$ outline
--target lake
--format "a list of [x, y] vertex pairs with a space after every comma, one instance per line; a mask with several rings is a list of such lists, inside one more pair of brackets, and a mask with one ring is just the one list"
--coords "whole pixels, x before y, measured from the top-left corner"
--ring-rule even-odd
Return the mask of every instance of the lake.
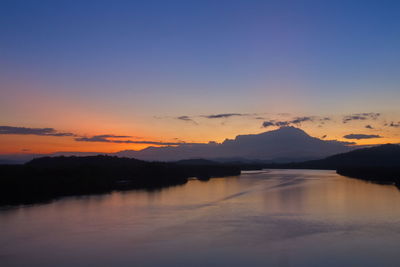
[[400, 266], [400, 191], [392, 185], [379, 185], [340, 176], [333, 171], [317, 170], [266, 170], [262, 171], [243, 172], [240, 176], [212, 179], [206, 183], [194, 179], [183, 185], [151, 192], [143, 191], [114, 192], [110, 194], [63, 198], [49, 203], [0, 210], [0, 266], [201, 266]]

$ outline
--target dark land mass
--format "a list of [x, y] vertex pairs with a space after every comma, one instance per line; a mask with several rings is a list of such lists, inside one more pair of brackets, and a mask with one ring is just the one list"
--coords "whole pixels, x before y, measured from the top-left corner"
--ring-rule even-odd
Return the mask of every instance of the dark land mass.
[[[232, 139], [227, 139], [221, 143], [209, 142], [211, 143], [185, 143], [174, 145], [157, 147], [151, 146], [139, 151], [131, 150], [126, 150], [106, 155], [113, 156], [132, 158], [149, 161], [161, 161], [168, 162], [192, 159], [204, 159], [211, 160], [223, 163], [238, 162], [242, 163], [281, 162], [299, 162], [310, 160], [320, 159], [334, 154], [347, 152], [353, 149], [348, 142], [342, 142], [334, 140], [323, 140], [311, 136], [299, 128], [289, 126], [258, 134], [239, 135]], [[0, 155], [0, 164], [17, 164], [23, 164], [35, 158], [49, 156], [53, 157], [62, 156], [93, 156], [105, 153], [93, 152], [56, 152], [52, 154], [18, 154]]]
[[308, 161], [296, 163], [276, 164], [264, 164], [263, 168], [306, 169], [327, 169], [336, 170], [338, 174], [349, 177], [362, 179], [378, 183], [393, 184], [393, 183], [400, 187], [400, 145], [388, 144], [374, 147], [354, 150], [350, 152], [335, 155], [319, 160]]
[[74, 157], [47, 157], [35, 159], [23, 165], [0, 165], [0, 205], [25, 204], [47, 201], [57, 197], [75, 195], [106, 193], [115, 190], [143, 189], [154, 190], [164, 187], [185, 184], [190, 177], [196, 177], [201, 180], [207, 180], [212, 177], [232, 176], [240, 174], [240, 167], [232, 164], [220, 164], [212, 162], [200, 161], [193, 162], [189, 161], [178, 163], [149, 162], [133, 159], [98, 155], [100, 156]]
[[154, 190], [170, 186], [185, 184], [189, 178], [194, 177], [206, 181], [212, 177], [218, 177], [239, 175], [242, 170], [258, 170], [266, 168], [274, 169], [327, 169], [336, 170], [338, 174], [350, 177], [362, 179], [378, 183], [395, 184], [400, 188], [400, 146], [389, 144], [374, 147], [355, 150], [345, 153], [335, 155], [319, 160], [289, 163], [243, 162], [237, 161], [224, 163], [203, 159], [196, 159], [182, 160], [175, 162], [150, 162], [129, 158], [122, 158], [102, 155], [81, 157], [72, 156], [68, 157], [45, 157], [32, 160], [22, 165], [0, 165], [0, 205], [25, 204], [51, 200], [60, 196], [106, 193], [115, 190], [143, 189]]

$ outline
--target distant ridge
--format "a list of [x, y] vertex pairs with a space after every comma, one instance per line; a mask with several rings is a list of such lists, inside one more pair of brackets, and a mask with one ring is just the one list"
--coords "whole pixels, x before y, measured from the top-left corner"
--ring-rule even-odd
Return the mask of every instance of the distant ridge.
[[204, 159], [225, 162], [233, 161], [240, 162], [258, 161], [267, 162], [296, 162], [309, 160], [320, 159], [332, 155], [349, 151], [353, 149], [348, 142], [343, 142], [332, 140], [323, 140], [309, 135], [301, 129], [294, 127], [283, 127], [278, 129], [257, 134], [239, 135], [232, 139], [227, 139], [220, 144], [212, 142], [201, 144], [181, 144], [177, 146], [151, 147], [138, 151], [132, 150], [127, 150], [114, 153], [82, 152], [60, 152], [44, 155], [12, 155], [8, 158], [4, 156], [0, 158], [11, 160], [15, 162], [22, 163], [30, 160], [36, 157], [68, 155], [85, 156], [104, 154], [114, 156], [134, 158], [151, 161], [175, 161], [191, 159]]
[[350, 151], [352, 148], [346, 145], [350, 143], [335, 141], [327, 141], [312, 137], [302, 130], [294, 127], [283, 127], [276, 130], [266, 132], [258, 134], [239, 135], [234, 139], [227, 139], [221, 144], [212, 143], [206, 144], [184, 144], [174, 147], [170, 146], [166, 147], [150, 147], [140, 151], [135, 151], [129, 150], [116, 153], [119, 156], [132, 157], [145, 160], [174, 161], [186, 159], [194, 159], [198, 158], [207, 159], [213, 159], [236, 158], [246, 160], [262, 160], [273, 161], [283, 159], [286, 161], [302, 161], [312, 159], [317, 159], [339, 153]]
[[400, 145], [392, 144], [383, 145], [367, 148], [359, 149], [352, 151], [331, 156], [324, 159], [296, 163], [263, 165], [264, 168], [279, 168], [302, 169], [329, 169], [336, 170], [338, 174], [350, 177], [363, 179], [379, 183], [393, 183], [400, 187]]
[[298, 167], [335, 169], [346, 167], [362, 167], [369, 166], [367, 167], [378, 166], [382, 167], [387, 166], [400, 166], [400, 145], [392, 144], [386, 144], [373, 147], [367, 148], [358, 149], [345, 153], [330, 156], [324, 159], [295, 163], [293, 165]]

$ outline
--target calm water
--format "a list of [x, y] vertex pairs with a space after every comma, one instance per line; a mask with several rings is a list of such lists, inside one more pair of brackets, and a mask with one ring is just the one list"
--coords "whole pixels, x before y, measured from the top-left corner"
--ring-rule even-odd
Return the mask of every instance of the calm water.
[[193, 180], [183, 186], [169, 188], [156, 192], [133, 191], [103, 195], [66, 198], [50, 203], [0, 211], [0, 266], [223, 266], [379, 266], [400, 266], [400, 191], [393, 186], [383, 186], [338, 176], [332, 171], [290, 170], [273, 170], [247, 173], [234, 177], [213, 179], [208, 182]]

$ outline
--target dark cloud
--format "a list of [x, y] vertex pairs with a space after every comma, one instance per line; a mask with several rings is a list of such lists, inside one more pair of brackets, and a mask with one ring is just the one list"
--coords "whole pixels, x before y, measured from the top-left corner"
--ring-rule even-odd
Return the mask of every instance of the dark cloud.
[[[255, 114], [239, 113], [223, 113], [219, 114], [202, 115], [194, 116], [187, 116], [185, 115], [174, 118], [176, 119], [188, 122], [192, 122], [193, 123], [198, 124], [193, 118], [197, 117], [197, 118], [216, 119], [224, 119], [234, 117], [245, 117], [245, 116], [249, 117], [258, 116], [258, 114], [254, 113]], [[260, 117], [256, 117], [256, 119], [265, 119], [261, 117]]]
[[[83, 136], [78, 136], [72, 133], [59, 132], [52, 128], [34, 128], [20, 127], [4, 126], [0, 126], [0, 135], [10, 134], [19, 135], [26, 135], [49, 136], [56, 136], [58, 137], [71, 136], [75, 137], [74, 141], [83, 142], [96, 142], [115, 143], [138, 144], [163, 145], [173, 145], [192, 144], [194, 143], [174, 142], [162, 142], [158, 141], [136, 140], [127, 140], [123, 138], [133, 138], [140, 139], [140, 137], [136, 137], [125, 135], [117, 135], [109, 134], [90, 136], [91, 137]], [[22, 151], [28, 151], [27, 149]]]
[[180, 116], [176, 118], [179, 120], [188, 121], [192, 121], [192, 119], [188, 116]]
[[81, 137], [75, 138], [75, 141], [95, 142], [123, 142], [127, 140], [113, 140], [108, 138], [129, 138], [132, 136], [127, 136], [109, 135], [95, 135], [97, 136], [87, 137]]
[[275, 121], [264, 121], [262, 125], [262, 126], [266, 128], [266, 127], [275, 126]]
[[386, 126], [398, 128], [400, 127], [400, 121], [397, 123], [391, 122], [390, 124], [386, 124]]
[[262, 127], [266, 128], [269, 127], [274, 126], [278, 126], [283, 127], [281, 126], [286, 126], [288, 125], [287, 122], [282, 121], [268, 120], [269, 121], [264, 121], [262, 125]]
[[343, 138], [350, 139], [358, 139], [356, 140], [365, 139], [377, 138], [381, 138], [383, 137], [379, 135], [375, 135], [359, 134], [349, 134], [344, 136], [343, 137]]
[[269, 121], [264, 121], [262, 125], [262, 127], [266, 128], [271, 126], [275, 126], [280, 127], [288, 126], [290, 124], [286, 121], [282, 121], [268, 120]]
[[315, 119], [312, 117], [298, 117], [294, 118], [291, 122], [290, 120], [289, 123], [294, 124], [299, 124], [303, 122], [312, 121]]
[[131, 138], [132, 136], [116, 135], [97, 135], [97, 137], [104, 138]]
[[222, 113], [224, 114], [220, 114], [204, 115], [200, 117], [202, 117], [210, 119], [212, 119], [227, 118], [237, 116], [248, 116], [248, 114], [234, 113]]
[[342, 121], [344, 122], [342, 123], [346, 123], [350, 121], [357, 120], [375, 120], [382, 114], [378, 113], [357, 113], [359, 114], [355, 114], [344, 116]]
[[324, 135], [320, 138], [324, 139], [328, 136], [326, 135]]
[[59, 137], [70, 136], [74, 136], [76, 135], [72, 133], [58, 132], [53, 128], [36, 128], [20, 127], [4, 126], [0, 126], [0, 134], [4, 134], [23, 135], [28, 135], [49, 136], [55, 136]]
[[319, 118], [319, 121], [321, 125], [323, 125], [327, 122], [333, 120], [329, 117], [322, 117], [324, 118]]
[[375, 129], [370, 125], [366, 125], [365, 128], [370, 129]]
[[296, 125], [300, 124], [304, 122], [312, 122], [317, 119], [315, 118], [317, 117], [306, 116], [304, 117], [296, 117], [291, 120], [285, 121], [268, 120], [263, 122], [262, 127], [266, 128], [267, 127], [274, 126], [281, 127], [288, 126], [292, 124], [296, 124]]
[[[222, 113], [218, 114], [201, 115], [191, 116], [187, 116], [185, 115], [177, 117], [174, 118], [180, 120], [184, 121], [197, 123], [194, 119], [197, 118], [216, 119], [225, 119], [233, 117], [247, 117], [252, 118], [258, 120], [264, 120], [266, 119], [262, 116], [266, 113]], [[160, 118], [162, 117], [158, 117], [156, 118]]]
[[275, 122], [275, 125], [279, 127], [289, 126], [288, 125], [290, 124], [286, 121], [279, 121]]
[[190, 122], [196, 124], [198, 123], [191, 118], [192, 117], [186, 116], [178, 116], [180, 117], [176, 117], [176, 119], [181, 120], [186, 122]]

